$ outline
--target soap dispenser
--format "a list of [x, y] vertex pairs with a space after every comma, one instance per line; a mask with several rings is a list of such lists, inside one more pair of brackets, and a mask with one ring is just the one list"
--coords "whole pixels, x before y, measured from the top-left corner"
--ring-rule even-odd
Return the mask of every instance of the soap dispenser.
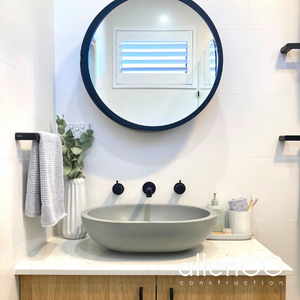
[[222, 207], [218, 205], [218, 201], [216, 198], [216, 193], [214, 193], [214, 198], [211, 203], [212, 204], [208, 206], [209, 209], [214, 210], [217, 214], [217, 222], [213, 230], [215, 232], [223, 232], [223, 228], [225, 227], [225, 213]]

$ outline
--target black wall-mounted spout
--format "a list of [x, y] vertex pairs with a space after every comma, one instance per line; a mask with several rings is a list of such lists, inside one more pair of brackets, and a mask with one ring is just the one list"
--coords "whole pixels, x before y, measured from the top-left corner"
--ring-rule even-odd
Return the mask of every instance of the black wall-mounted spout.
[[147, 198], [153, 197], [152, 196], [155, 192], [156, 191], [156, 187], [154, 183], [150, 182], [146, 182], [143, 186], [143, 191], [146, 195]]

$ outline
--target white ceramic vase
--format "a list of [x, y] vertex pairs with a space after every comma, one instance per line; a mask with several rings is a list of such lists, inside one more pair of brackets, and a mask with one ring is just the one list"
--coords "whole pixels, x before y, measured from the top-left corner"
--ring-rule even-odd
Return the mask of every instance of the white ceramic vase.
[[63, 219], [62, 226], [62, 230], [63, 236], [67, 239], [80, 239], [86, 237], [86, 232], [82, 223], [81, 216], [81, 212], [86, 209], [86, 201], [85, 180], [84, 178], [72, 179], [65, 179], [64, 187], [65, 209], [67, 216]]

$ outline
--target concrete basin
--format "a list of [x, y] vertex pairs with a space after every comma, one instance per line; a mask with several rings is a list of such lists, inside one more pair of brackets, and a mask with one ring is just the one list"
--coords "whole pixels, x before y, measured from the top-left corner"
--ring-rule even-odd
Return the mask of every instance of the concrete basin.
[[216, 223], [217, 214], [211, 210], [197, 207], [178, 205], [160, 205], [152, 204], [141, 205], [118, 205], [102, 207], [98, 207], [85, 210], [81, 214], [84, 227], [92, 239], [99, 244], [104, 246], [109, 249], [128, 252], [174, 252], [186, 250], [192, 248], [201, 243], [210, 235]]

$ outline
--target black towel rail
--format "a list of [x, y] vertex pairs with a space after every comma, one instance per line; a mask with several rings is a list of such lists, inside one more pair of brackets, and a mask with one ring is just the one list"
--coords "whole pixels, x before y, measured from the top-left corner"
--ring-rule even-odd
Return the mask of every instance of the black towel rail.
[[279, 141], [300, 141], [300, 135], [287, 135], [285, 136], [279, 136]]
[[300, 43], [289, 43], [287, 44], [283, 47], [281, 48], [280, 52], [284, 54], [288, 53], [291, 50], [296, 49], [300, 49]]
[[33, 140], [31, 141], [35, 140], [39, 142], [40, 138], [40, 135], [37, 133], [24, 133], [18, 132], [16, 133], [15, 134], [15, 140]]

